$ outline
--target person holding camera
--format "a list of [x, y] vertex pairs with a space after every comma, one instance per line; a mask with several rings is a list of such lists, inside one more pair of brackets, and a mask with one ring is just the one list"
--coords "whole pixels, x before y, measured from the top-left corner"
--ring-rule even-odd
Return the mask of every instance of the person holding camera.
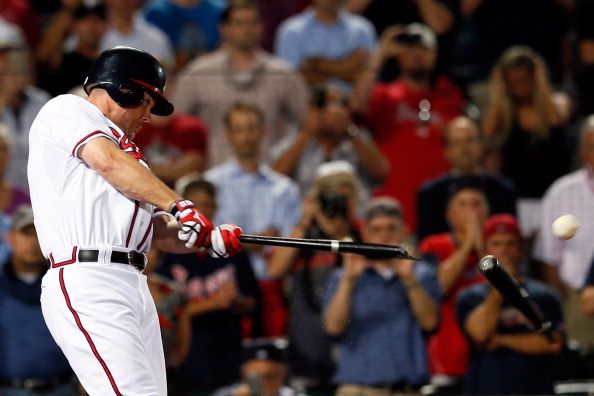
[[[412, 229], [416, 229], [416, 193], [422, 182], [447, 171], [449, 167], [443, 152], [443, 132], [447, 123], [454, 118], [462, 114], [464, 103], [462, 93], [446, 77], [436, 77], [436, 65], [438, 50], [435, 33], [427, 26], [419, 23], [414, 23], [404, 26], [394, 26], [385, 30], [381, 37], [379, 47], [374, 56], [367, 71], [358, 80], [351, 96], [351, 106], [354, 111], [364, 116], [367, 125], [371, 131], [375, 142], [389, 162], [390, 168], [382, 186], [377, 190], [376, 195], [389, 195], [399, 200], [405, 209], [405, 221]], [[397, 80], [387, 83], [377, 82], [381, 66], [389, 59], [395, 59], [400, 67], [401, 73]]]
[[[308, 390], [326, 394], [333, 392], [333, 387], [330, 381], [335, 368], [331, 355], [331, 343], [324, 331], [321, 316], [322, 295], [326, 281], [335, 268], [341, 265], [341, 256], [332, 252], [328, 252], [280, 247], [274, 250], [269, 261], [269, 274], [276, 279], [289, 278], [291, 287], [289, 301], [290, 308], [289, 323], [289, 365], [292, 378], [295, 382], [301, 382]], [[356, 214], [358, 194], [358, 182], [352, 170], [346, 171], [346, 163], [332, 162], [322, 166], [314, 186], [304, 198], [301, 219], [293, 229], [290, 236], [297, 238], [320, 238], [340, 240], [345, 239], [360, 240]]]
[[364, 196], [368, 196], [372, 186], [381, 183], [388, 173], [388, 163], [367, 132], [354, 124], [351, 117], [346, 99], [338, 90], [327, 86], [320, 86], [312, 91], [309, 108], [306, 119], [299, 133], [284, 138], [273, 148], [271, 165], [273, 169], [295, 179], [300, 186], [302, 191], [308, 191], [312, 186], [318, 167], [325, 162], [339, 160], [346, 161], [354, 167], [365, 189]]
[[[339, 337], [340, 352], [335, 379], [339, 384], [337, 396], [389, 396], [395, 393], [416, 393], [421, 385], [428, 381], [428, 370], [425, 334], [436, 329], [439, 319], [438, 310], [439, 288], [434, 267], [425, 261], [399, 260], [370, 260], [362, 256], [348, 254], [343, 256], [343, 267], [331, 275], [326, 286], [323, 303], [323, 322], [326, 332], [333, 337]], [[365, 242], [388, 244], [401, 244], [404, 227], [401, 208], [398, 202], [388, 197], [378, 197], [371, 201], [365, 214], [363, 232]]]

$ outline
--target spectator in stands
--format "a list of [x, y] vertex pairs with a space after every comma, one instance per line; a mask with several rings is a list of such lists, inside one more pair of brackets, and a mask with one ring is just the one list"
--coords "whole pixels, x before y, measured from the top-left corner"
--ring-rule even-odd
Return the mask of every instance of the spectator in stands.
[[[61, 22], [55, 22], [51, 30], [47, 30], [44, 35], [42, 44], [37, 52], [37, 59], [39, 63], [38, 72], [38, 85], [49, 92], [53, 96], [66, 93], [72, 89], [82, 85], [93, 62], [99, 54], [101, 41], [107, 27], [107, 19], [105, 6], [101, 2], [93, 6], [88, 6], [83, 3], [73, 10], [65, 8], [55, 17]], [[64, 26], [70, 26], [72, 31], [78, 38], [76, 48], [64, 53], [60, 47], [56, 52], [52, 50], [60, 43], [62, 39], [58, 30]]]
[[175, 50], [176, 56], [176, 62], [178, 70], [184, 67], [190, 59], [216, 49], [219, 43], [218, 21], [222, 10], [217, 3], [210, 0], [157, 0], [148, 3], [143, 9], [144, 16], [147, 21], [154, 24], [167, 34]]
[[[329, 335], [339, 338], [340, 355], [335, 379], [339, 385], [337, 396], [364, 395], [389, 395], [395, 392], [409, 392], [428, 381], [427, 360], [424, 333], [433, 331], [437, 326], [439, 318], [437, 304], [439, 289], [433, 268], [426, 261], [395, 260], [372, 261], [358, 255], [344, 255], [343, 267], [332, 274], [324, 294], [324, 326]], [[383, 200], [371, 200], [364, 222], [363, 240], [371, 243], [398, 244], [402, 224], [402, 214], [398, 205]]]
[[305, 83], [286, 63], [264, 51], [260, 47], [262, 26], [258, 9], [255, 3], [249, 0], [232, 0], [221, 16], [221, 27], [224, 44], [219, 50], [193, 60], [180, 74], [172, 100], [176, 105], [176, 109], [180, 112], [197, 116], [206, 122], [210, 132], [208, 151], [209, 166], [219, 165], [232, 157], [230, 147], [224, 142], [225, 130], [223, 122], [225, 112], [237, 101], [249, 101], [257, 104], [264, 112], [267, 133], [264, 139], [263, 147], [272, 147], [283, 137], [290, 133], [289, 126], [299, 124], [305, 114], [307, 102], [307, 93]]
[[7, 170], [11, 160], [11, 154], [13, 142], [10, 131], [6, 125], [0, 122], [0, 212], [5, 215], [11, 216], [18, 207], [24, 204], [30, 204], [30, 198], [28, 193], [24, 190], [14, 185], [5, 178]]
[[28, 50], [18, 49], [11, 49], [6, 58], [7, 63], [4, 67], [0, 66], [0, 121], [7, 125], [11, 133], [13, 143], [12, 148], [12, 155], [6, 178], [14, 185], [28, 190], [27, 177], [27, 167], [29, 140], [29, 130], [34, 119], [40, 109], [50, 98], [48, 94], [32, 85], [34, 73], [31, 68]]
[[312, 7], [286, 20], [278, 27], [275, 45], [275, 53], [280, 57], [290, 63], [294, 68], [299, 70], [309, 84], [313, 86], [324, 84], [334, 85], [344, 93], [349, 93], [351, 85], [365, 68], [371, 53], [375, 49], [376, 37], [373, 27], [370, 22], [360, 16], [352, 14], [344, 8], [344, 0], [314, 0]]
[[569, 119], [569, 103], [566, 95], [553, 92], [548, 76], [548, 71], [543, 59], [534, 51], [526, 47], [517, 46], [509, 49], [503, 54], [493, 69], [490, 82], [491, 86], [490, 102], [483, 119], [483, 132], [493, 148], [490, 170], [499, 172], [510, 179], [516, 187], [518, 196], [518, 216], [524, 236], [532, 235], [538, 226], [541, 197], [552, 182], [569, 171], [570, 157], [568, 141], [564, 127]]
[[[305, 393], [320, 394], [334, 393], [331, 378], [334, 373], [334, 361], [331, 356], [331, 341], [324, 331], [321, 317], [323, 291], [330, 275], [342, 262], [341, 255], [331, 252], [280, 247], [273, 250], [268, 263], [268, 269], [271, 277], [279, 279], [289, 279], [291, 285], [289, 299], [289, 365], [292, 382], [300, 382], [307, 388]], [[303, 238], [344, 240], [342, 239], [360, 240], [360, 232], [356, 216], [353, 211], [358, 194], [360, 182], [352, 169], [342, 169], [340, 161], [326, 163], [320, 167], [314, 186], [308, 191], [303, 200], [301, 218], [292, 230], [290, 237]]]
[[436, 256], [438, 263], [438, 279], [441, 292], [440, 323], [436, 332], [430, 336], [428, 344], [429, 364], [432, 385], [447, 392], [459, 393], [462, 389], [462, 381], [468, 367], [468, 357], [469, 347], [465, 338], [456, 321], [455, 310], [456, 298], [464, 288], [483, 281], [477, 265], [484, 248], [484, 242], [482, 236], [482, 228], [489, 210], [485, 195], [475, 187], [462, 187], [449, 198], [446, 215], [452, 231], [426, 237], [421, 243], [420, 250], [422, 254]]
[[[566, 318], [567, 339], [576, 340], [585, 348], [594, 346], [594, 318], [586, 318], [580, 313], [578, 291], [583, 287], [594, 253], [592, 238], [594, 234], [594, 188], [594, 120], [594, 116], [589, 116], [583, 124], [580, 133], [579, 155], [583, 164], [582, 168], [562, 177], [554, 182], [547, 191], [543, 199], [540, 228], [533, 252], [534, 258], [544, 263], [542, 270], [545, 281], [553, 286], [564, 298], [564, 310]], [[556, 218], [566, 214], [574, 214], [580, 221], [580, 231], [570, 240], [562, 240], [552, 234], [551, 225]]]
[[[173, 48], [167, 36], [156, 26], [147, 22], [137, 13], [141, 5], [141, 0], [106, 0], [101, 2], [106, 5], [108, 25], [106, 30], [101, 39], [99, 52], [119, 45], [134, 47], [147, 51], [157, 58], [168, 69], [173, 69], [175, 65], [175, 58]], [[55, 57], [64, 51], [68, 52], [74, 50], [77, 46], [78, 38], [75, 32], [70, 32], [75, 11], [81, 5], [81, 0], [62, 0], [62, 7], [55, 14], [47, 26], [37, 51], [37, 57], [40, 62], [52, 64], [56, 63]]]
[[74, 376], [66, 359], [54, 341], [44, 322], [40, 305], [41, 279], [48, 267], [40, 249], [33, 221], [33, 212], [29, 206], [21, 206], [15, 213], [11, 223], [8, 239], [13, 254], [0, 271], [0, 317], [2, 332], [0, 340], [0, 393], [5, 396], [30, 396], [42, 394], [50, 396], [70, 396], [75, 394]]
[[178, 113], [168, 116], [153, 116], [151, 124], [145, 125], [141, 133], [136, 136], [134, 140], [150, 163], [151, 171], [167, 184], [173, 186], [179, 178], [198, 171], [204, 171], [206, 165], [207, 127], [201, 120], [195, 117]]
[[[232, 258], [224, 259], [214, 259], [205, 252], [198, 252], [194, 254], [166, 254], [155, 272], [178, 283], [178, 287], [185, 291], [185, 296], [187, 300], [186, 313], [191, 320], [192, 336], [188, 355], [181, 367], [181, 381], [185, 390], [184, 396], [209, 394], [215, 389], [238, 380], [242, 353], [241, 347], [242, 319], [248, 317], [254, 313], [257, 307], [258, 287], [247, 256], [243, 252]], [[217, 208], [215, 186], [206, 181], [200, 179], [187, 183], [182, 195], [193, 201], [199, 211], [209, 218], [214, 218]]]
[[543, 334], [537, 333], [522, 313], [508, 302], [497, 290], [487, 283], [471, 286], [460, 293], [456, 303], [456, 310], [459, 324], [472, 343], [472, 350], [466, 383], [466, 391], [470, 394], [552, 394], [555, 377], [555, 355], [561, 351], [563, 343], [560, 331], [563, 327], [563, 314], [559, 298], [551, 287], [522, 275], [520, 268], [523, 261], [523, 241], [517, 221], [513, 216], [505, 214], [491, 216], [485, 223], [484, 228], [485, 253], [494, 255], [505, 269], [529, 292], [531, 301], [540, 309], [544, 316], [552, 325], [552, 340]]
[[102, 40], [101, 47], [101, 51], [120, 45], [128, 46], [140, 49], [148, 52], [160, 61], [166, 69], [175, 70], [175, 55], [173, 47], [166, 34], [160, 29], [154, 25], [145, 21], [138, 12], [142, 4], [142, 0], [104, 0], [108, 13], [109, 27]]
[[23, 33], [19, 27], [9, 22], [0, 16], [0, 51], [4, 51], [8, 48], [26, 48], [26, 42]]
[[302, 191], [308, 191], [312, 186], [317, 169], [322, 163], [335, 160], [344, 160], [351, 164], [357, 171], [357, 175], [365, 189], [363, 199], [369, 196], [372, 187], [382, 181], [388, 171], [388, 164], [383, 156], [367, 132], [359, 128], [352, 122], [345, 97], [338, 90], [328, 87], [323, 87], [314, 91], [310, 100], [310, 104], [306, 119], [299, 133], [285, 137], [274, 149], [273, 155], [272, 168], [295, 179], [300, 186]]
[[[529, 46], [544, 58], [548, 67], [552, 72], [553, 79], [557, 84], [563, 80], [568, 65], [567, 58], [563, 53], [568, 50], [569, 40], [569, 24], [568, 5], [574, 3], [561, 0], [526, 0], [519, 2], [512, 0], [460, 0], [460, 7], [462, 15], [467, 21], [463, 44], [465, 48], [458, 46], [455, 49], [457, 56], [467, 61], [464, 65], [467, 73], [467, 79], [472, 82], [484, 80], [488, 77], [492, 67], [503, 52], [512, 46], [520, 44]], [[505, 21], [504, 28], [501, 21]]]
[[0, 17], [5, 19], [8, 22], [18, 26], [25, 36], [27, 47], [32, 49], [35, 48], [39, 39], [39, 27], [37, 17], [29, 1], [9, 0], [2, 0], [0, 7]]
[[[351, 104], [356, 111], [366, 115], [367, 124], [370, 128], [376, 143], [390, 164], [390, 170], [383, 184], [376, 193], [395, 197], [403, 204], [407, 225], [416, 231], [416, 193], [422, 182], [448, 170], [448, 166], [443, 153], [443, 131], [447, 123], [462, 113], [463, 101], [461, 93], [444, 77], [433, 79], [438, 45], [434, 33], [427, 26], [419, 24], [410, 24], [403, 28], [387, 29], [381, 37], [379, 49], [374, 55], [369, 69], [359, 80], [351, 98]], [[380, 67], [384, 60], [395, 56], [401, 68], [401, 76], [395, 82], [374, 84]]]
[[300, 6], [300, 0], [286, 0], [282, 1], [272, 0], [257, 0], [257, 2], [261, 11], [263, 24], [262, 46], [266, 51], [273, 52], [274, 50], [274, 42], [276, 35], [277, 28], [283, 21], [297, 13], [301, 10]]
[[[219, 193], [217, 202], [219, 209], [215, 218], [224, 221], [232, 221], [239, 225], [245, 233], [273, 236], [287, 236], [298, 220], [300, 212], [300, 195], [298, 185], [289, 178], [274, 171], [262, 161], [265, 129], [263, 112], [255, 105], [239, 101], [231, 107], [225, 116], [226, 138], [234, 154], [233, 158], [218, 166], [210, 169], [205, 174], [205, 178], [216, 185]], [[246, 249], [249, 253], [254, 271], [259, 280], [263, 298], [264, 336], [285, 335], [286, 311], [282, 301], [281, 283], [269, 279], [266, 261], [268, 251], [257, 245], [247, 245]]]
[[[453, 41], [457, 33], [456, 24], [459, 14], [459, 2], [455, 0], [423, 0], [419, 1], [401, 0], [346, 0], [346, 6], [350, 11], [361, 15], [368, 19], [375, 27], [377, 34], [381, 36], [386, 29], [396, 25], [404, 25], [412, 23], [422, 23], [430, 27], [437, 35], [439, 50], [436, 69], [438, 74], [448, 74]], [[387, 59], [380, 76], [380, 81], [390, 81], [397, 77], [399, 72], [398, 67], [394, 59]]]
[[297, 396], [295, 390], [285, 385], [285, 381], [287, 377], [287, 372], [285, 364], [285, 358], [287, 346], [286, 340], [281, 339], [269, 340], [256, 339], [249, 342], [245, 349], [245, 359], [242, 365], [241, 371], [242, 375], [242, 382], [228, 386], [215, 392], [212, 396]]
[[484, 150], [484, 140], [476, 123], [466, 116], [459, 116], [451, 121], [444, 130], [444, 154], [450, 166], [450, 170], [445, 174], [429, 180], [422, 184], [417, 193], [418, 225], [417, 235], [420, 240], [431, 234], [436, 234], [448, 231], [449, 227], [445, 216], [448, 197], [462, 185], [474, 187], [481, 190], [487, 199], [491, 213], [506, 213], [515, 214], [516, 208], [515, 190], [511, 182], [502, 176], [490, 174], [485, 171], [482, 165]]

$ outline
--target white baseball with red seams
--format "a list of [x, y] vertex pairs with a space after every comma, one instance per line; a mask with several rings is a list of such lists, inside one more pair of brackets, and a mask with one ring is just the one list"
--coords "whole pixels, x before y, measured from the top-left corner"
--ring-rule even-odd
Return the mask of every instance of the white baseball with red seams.
[[[147, 167], [139, 150], [116, 125], [103, 115], [99, 109], [85, 99], [70, 95], [63, 95], [51, 100], [39, 113], [31, 128], [28, 173], [31, 198], [38, 238], [43, 252], [53, 265], [43, 279], [41, 302], [47, 325], [85, 388], [94, 390], [92, 395], [166, 395], [165, 364], [156, 312], [143, 274], [132, 266], [110, 263], [112, 249], [126, 252], [130, 250], [148, 251], [151, 239], [153, 206], [126, 198], [80, 159], [77, 155], [79, 148], [94, 138], [108, 138]], [[95, 249], [99, 251], [98, 263], [77, 263], [77, 251], [81, 249]], [[139, 329], [137, 315], [148, 318]], [[132, 296], [125, 292], [131, 288], [141, 292]], [[104, 312], [96, 313], [97, 306]], [[93, 353], [80, 353], [83, 349]]]

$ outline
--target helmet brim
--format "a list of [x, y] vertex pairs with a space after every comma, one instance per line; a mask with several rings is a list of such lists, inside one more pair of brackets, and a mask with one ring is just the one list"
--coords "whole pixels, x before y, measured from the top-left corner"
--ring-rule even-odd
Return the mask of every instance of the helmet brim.
[[155, 100], [155, 104], [152, 109], [150, 113], [161, 116], [167, 116], [173, 113], [174, 107], [172, 103], [163, 95], [157, 92], [146, 92]]

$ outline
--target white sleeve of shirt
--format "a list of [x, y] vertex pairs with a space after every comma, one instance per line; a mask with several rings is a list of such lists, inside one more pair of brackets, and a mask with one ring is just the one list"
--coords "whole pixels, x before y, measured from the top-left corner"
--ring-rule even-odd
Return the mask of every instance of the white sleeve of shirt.
[[51, 140], [60, 148], [69, 152], [74, 156], [78, 156], [78, 152], [83, 145], [96, 138], [101, 137], [108, 138], [118, 145], [118, 139], [110, 127], [106, 118], [91, 104], [84, 99], [71, 95], [59, 97], [46, 109], [51, 112], [52, 123], [49, 131], [51, 135]]

